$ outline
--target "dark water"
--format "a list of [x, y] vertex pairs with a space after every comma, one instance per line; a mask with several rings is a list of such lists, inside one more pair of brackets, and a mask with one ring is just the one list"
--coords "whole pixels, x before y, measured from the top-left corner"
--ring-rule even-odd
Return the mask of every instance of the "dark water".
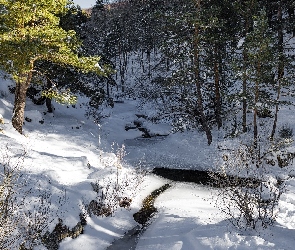
[[139, 238], [141, 234], [145, 231], [146, 227], [143, 227], [139, 225], [138, 225], [127, 232], [125, 234], [122, 238], [119, 239], [114, 241], [111, 246], [108, 247], [107, 250], [128, 250], [135, 249]]

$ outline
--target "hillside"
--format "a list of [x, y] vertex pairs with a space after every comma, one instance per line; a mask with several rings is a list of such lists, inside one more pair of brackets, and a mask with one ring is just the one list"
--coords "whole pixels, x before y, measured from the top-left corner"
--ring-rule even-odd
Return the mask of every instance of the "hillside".
[[185, 0], [124, 0], [108, 4], [99, 0], [89, 13], [70, 3], [62, 9], [67, 0], [45, 4], [41, 0], [36, 4], [5, 1], [1, 4], [0, 67], [0, 250], [76, 250], [157, 249], [162, 250], [255, 249], [292, 250], [295, 243], [295, 147], [294, 143], [295, 119], [294, 95], [295, 57], [295, 1]]
[[[136, 119], [136, 101], [127, 99], [122, 103], [116, 103], [113, 109], [109, 108], [105, 111], [107, 115], [98, 126], [90, 120], [84, 119], [84, 108], [70, 108], [54, 103], [54, 114], [47, 114], [44, 106], [36, 106], [29, 102], [26, 107], [26, 116], [32, 120], [24, 125], [25, 136], [18, 134], [12, 127], [10, 121], [13, 97], [7, 90], [7, 86], [11, 82], [2, 80], [1, 85], [0, 111], [4, 118], [3, 130], [0, 135], [2, 163], [8, 161], [12, 163], [15, 156], [20, 162], [16, 173], [22, 173], [19, 178], [20, 186], [16, 190], [18, 197], [26, 195], [26, 205], [22, 208], [38, 216], [37, 222], [33, 216], [23, 219], [23, 230], [29, 233], [32, 223], [46, 223], [45, 228], [51, 232], [60, 218], [66, 226], [73, 228], [79, 220], [79, 214], [85, 210], [85, 205], [98, 197], [90, 184], [96, 182], [113, 187], [116, 182], [116, 171], [119, 170], [119, 179], [123, 192], [119, 196], [127, 196], [133, 199], [129, 209], [120, 208], [111, 216], [86, 216], [87, 224], [82, 235], [75, 239], [67, 238], [60, 243], [60, 249], [81, 249], [82, 245], [88, 249], [106, 249], [112, 242], [137, 225], [132, 216], [140, 208], [142, 199], [153, 190], [166, 183], [171, 183], [172, 187], [157, 199], [155, 205], [158, 211], [151, 224], [139, 238], [137, 249], [227, 249], [231, 247], [235, 249], [292, 249], [294, 242], [293, 231], [295, 226], [294, 201], [295, 182], [293, 177], [287, 180], [287, 190], [281, 197], [277, 222], [267, 229], [258, 228], [257, 230], [237, 231], [214, 205], [214, 195], [216, 190], [194, 184], [172, 182], [147, 173], [136, 188], [139, 173], [135, 171], [136, 163], [142, 162], [141, 168], [150, 168], [155, 165], [169, 167], [209, 168], [218, 161], [216, 145], [207, 146], [202, 133], [192, 132], [171, 134], [164, 138], [144, 139], [138, 130], [125, 131], [125, 125]], [[119, 169], [114, 143], [125, 144], [126, 156]], [[154, 132], [167, 132], [167, 128], [162, 125], [154, 125]], [[43, 249], [36, 238], [32, 243], [27, 239], [28, 244], [36, 245], [34, 249]], [[42, 206], [38, 200], [47, 196]], [[282, 176], [285, 171], [275, 173]], [[39, 212], [47, 210], [45, 215]], [[120, 249], [126, 249], [123, 244]], [[36, 235], [30, 235], [31, 239]]]

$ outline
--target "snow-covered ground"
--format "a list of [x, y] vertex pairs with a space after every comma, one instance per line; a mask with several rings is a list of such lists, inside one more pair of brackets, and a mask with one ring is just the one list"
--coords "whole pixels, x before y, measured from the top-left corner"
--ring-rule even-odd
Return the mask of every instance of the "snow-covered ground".
[[[147, 229], [140, 235], [136, 249], [144, 250], [149, 249], [189, 250], [196, 249], [280, 249], [289, 250], [294, 249], [295, 241], [295, 178], [287, 180], [287, 191], [282, 197], [279, 205], [280, 211], [277, 221], [274, 226], [264, 229], [241, 231], [233, 227], [214, 205], [216, 190], [200, 185], [185, 183], [177, 183], [149, 174], [145, 177], [134, 192], [131, 185], [137, 185], [135, 167], [149, 168], [162, 166], [178, 168], [201, 169], [215, 168], [220, 158], [216, 141], [209, 148], [204, 133], [190, 132], [171, 134], [165, 138], [147, 139], [140, 138], [141, 134], [138, 130], [125, 130], [125, 125], [133, 122], [136, 118], [136, 100], [126, 100], [122, 103], [116, 103], [113, 109], [109, 108], [105, 112], [107, 116], [99, 126], [84, 117], [84, 109], [78, 105], [74, 108], [55, 104], [54, 114], [47, 114], [45, 106], [37, 106], [28, 101], [25, 115], [33, 121], [29, 122], [25, 121], [24, 130], [25, 136], [19, 134], [13, 129], [10, 121], [13, 107], [13, 96], [7, 91], [8, 80], [0, 80], [0, 113], [5, 121], [0, 127], [4, 131], [0, 133], [0, 153], [4, 160], [26, 152], [20, 171], [28, 181], [24, 189], [32, 189], [27, 198], [32, 199], [44, 192], [50, 192], [51, 207], [49, 230], [52, 230], [60, 217], [71, 229], [79, 220], [79, 215], [85, 205], [97, 197], [90, 184], [99, 181], [103, 184], [116, 183], [118, 172], [120, 185], [127, 180], [131, 187], [125, 188], [122, 194], [133, 198], [130, 209], [119, 208], [111, 217], [88, 217], [84, 233], [75, 239], [67, 238], [60, 243], [60, 250], [104, 250], [115, 240], [123, 236], [125, 232], [137, 225], [132, 215], [140, 209], [142, 200], [152, 191], [167, 183], [171, 183], [172, 187], [159, 196], [155, 202], [158, 212]], [[143, 121], [154, 133], [165, 134], [171, 129], [166, 125], [154, 125], [147, 121]], [[126, 155], [122, 167], [115, 152], [125, 144]], [[288, 119], [290, 125], [294, 119], [294, 111], [290, 111]], [[122, 245], [122, 250], [129, 249]], [[37, 249], [43, 249], [40, 245]]]

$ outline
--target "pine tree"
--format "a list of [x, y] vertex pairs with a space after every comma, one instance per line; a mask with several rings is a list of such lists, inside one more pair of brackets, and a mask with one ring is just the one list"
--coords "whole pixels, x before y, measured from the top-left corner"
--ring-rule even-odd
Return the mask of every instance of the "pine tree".
[[104, 8], [104, 2], [106, 1], [102, 0], [96, 0], [96, 2], [94, 6], [93, 5], [93, 10], [91, 11], [96, 10], [94, 11], [104, 10], [105, 6]]
[[274, 118], [270, 139], [273, 140], [277, 127], [279, 106], [281, 103], [280, 98], [282, 89], [286, 86], [291, 84], [293, 81], [293, 79], [289, 77], [294, 74], [293, 60], [290, 55], [290, 51], [287, 50], [286, 46], [285, 41], [288, 41], [288, 36], [290, 37], [294, 36], [294, 28], [295, 22], [294, 17], [295, 1], [291, 0], [287, 0], [273, 1], [269, 0], [266, 5], [267, 7], [268, 18], [269, 24], [274, 31], [276, 32], [277, 40], [276, 46], [278, 51], [276, 76], [275, 78], [276, 84], [275, 88], [276, 94], [275, 107]]
[[263, 9], [258, 15], [253, 17], [253, 30], [246, 35], [245, 42], [245, 51], [248, 61], [246, 72], [247, 72], [247, 78], [252, 85], [254, 90], [252, 101], [248, 100], [250, 105], [253, 110], [253, 122], [254, 144], [254, 148], [258, 148], [258, 116], [260, 112], [269, 106], [273, 104], [273, 100], [269, 91], [273, 89], [272, 81], [271, 80], [276, 69], [277, 53], [275, 46], [275, 36], [269, 27], [265, 10]]
[[[257, 14], [258, 6], [257, 0], [237, 0], [234, 2], [234, 6], [239, 17], [239, 21], [240, 31], [236, 35], [242, 44], [244, 40], [248, 33], [252, 30], [253, 22], [253, 16]], [[242, 103], [242, 129], [243, 133], [247, 132], [247, 121], [248, 99], [249, 95], [248, 94], [250, 88], [248, 88], [248, 81], [247, 68], [249, 63], [248, 60], [248, 55], [245, 46], [241, 46], [241, 56], [239, 53], [235, 53], [235, 61], [240, 57], [239, 67], [241, 72], [242, 90], [238, 96], [238, 98]]]
[[206, 2], [203, 5], [201, 17], [201, 26], [203, 27], [201, 33], [201, 41], [203, 49], [203, 67], [206, 71], [206, 80], [207, 94], [211, 103], [210, 105], [213, 109], [215, 121], [219, 129], [221, 128], [223, 121], [223, 109], [224, 103], [223, 99], [226, 95], [227, 91], [226, 89], [231, 83], [230, 78], [231, 74], [230, 70], [231, 70], [230, 64], [231, 58], [230, 53], [232, 49], [232, 44], [235, 38], [238, 28], [238, 18], [232, 5], [232, 1], [224, 0]]
[[195, 78], [197, 98], [198, 99], [197, 104], [198, 111], [200, 115], [200, 118], [202, 126], [205, 132], [207, 137], [208, 144], [209, 146], [212, 142], [212, 134], [206, 118], [204, 114], [203, 103], [202, 88], [200, 78], [200, 28], [201, 30], [200, 23], [200, 17], [202, 8], [201, 1], [199, 0], [195, 0], [195, 7], [197, 11], [196, 20], [194, 26], [193, 50], [194, 58], [194, 66]]
[[85, 72], [92, 71], [98, 74], [107, 74], [98, 64], [100, 57], [79, 57], [77, 52], [81, 44], [76, 37], [76, 33], [72, 30], [65, 31], [59, 26], [60, 18], [57, 16], [66, 13], [68, 0], [62, 0], [58, 1], [52, 0], [20, 0], [14, 1], [4, 0], [0, 0], [0, 4], [3, 8], [0, 18], [1, 27], [0, 40], [1, 44], [0, 51], [0, 64], [3, 69], [11, 74], [16, 83], [15, 98], [12, 121], [12, 124], [19, 133], [22, 133], [27, 88], [30, 86], [35, 64], [39, 60], [51, 61], [51, 62], [64, 65], [70, 65]]
[[180, 103], [178, 111], [182, 111], [184, 117], [190, 119], [194, 123], [199, 122], [206, 133], [209, 145], [212, 140], [210, 126], [216, 122], [219, 129], [222, 125], [223, 109], [223, 94], [227, 93], [226, 89], [229, 82], [229, 60], [228, 47], [235, 34], [237, 27], [234, 13], [231, 2], [226, 0], [220, 1], [213, 1], [207, 2], [174, 0], [169, 2], [173, 7], [166, 9], [166, 22], [161, 22], [165, 31], [164, 36], [166, 40], [161, 48], [163, 53], [167, 57], [173, 72], [170, 78], [170, 83], [178, 84], [179, 89], [183, 90], [184, 98], [178, 98]]

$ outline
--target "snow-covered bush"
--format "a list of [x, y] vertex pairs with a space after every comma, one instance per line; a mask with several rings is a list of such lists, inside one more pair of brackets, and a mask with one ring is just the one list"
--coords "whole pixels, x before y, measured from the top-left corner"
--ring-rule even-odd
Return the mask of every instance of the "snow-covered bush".
[[93, 189], [97, 194], [97, 199], [90, 202], [87, 206], [87, 210], [90, 215], [93, 214], [97, 216], [109, 216], [113, 214], [119, 207], [129, 208], [131, 204], [132, 200], [136, 193], [140, 183], [143, 181], [144, 172], [139, 169], [134, 170], [128, 170], [124, 173], [119, 175], [117, 179], [116, 173], [110, 174], [107, 178], [91, 183]]
[[124, 145], [118, 148], [115, 152], [116, 156], [116, 161], [111, 165], [113, 166], [108, 166], [110, 172], [106, 177], [100, 180], [96, 180], [95, 182], [91, 183], [93, 189], [97, 194], [96, 200], [92, 200], [86, 207], [89, 215], [93, 214], [99, 216], [109, 216], [113, 214], [119, 207], [129, 208], [131, 204], [133, 198], [138, 191], [139, 185], [141, 184], [146, 173], [146, 171], [142, 170], [140, 166], [134, 168], [130, 168], [124, 164], [124, 157], [126, 154]]
[[33, 247], [41, 244], [42, 236], [48, 226], [50, 214], [50, 193], [45, 191], [41, 191], [34, 197], [30, 197], [32, 189], [27, 186], [25, 178], [21, 173], [21, 169], [27, 152], [20, 152], [18, 157], [13, 156], [8, 148], [4, 149], [0, 150], [1, 155], [0, 162], [0, 249], [32, 249]]
[[283, 181], [268, 172], [269, 165], [265, 163], [264, 154], [260, 152], [252, 146], [241, 145], [236, 149], [232, 150], [228, 153], [223, 155], [223, 163], [220, 168], [220, 173], [216, 174], [212, 173], [213, 177], [220, 188], [218, 190], [218, 195], [216, 199], [216, 205], [228, 218], [233, 225], [239, 228], [250, 228], [255, 229], [259, 226], [266, 227], [273, 224], [276, 219], [278, 211], [277, 207], [280, 197], [285, 190]]
[[8, 153], [7, 149], [1, 149], [2, 158], [0, 164], [0, 249], [12, 249], [17, 239], [15, 233], [20, 222], [19, 210], [22, 205], [18, 203], [17, 196], [17, 184], [18, 174], [21, 163], [23, 156], [22, 156], [14, 163], [12, 158]]

